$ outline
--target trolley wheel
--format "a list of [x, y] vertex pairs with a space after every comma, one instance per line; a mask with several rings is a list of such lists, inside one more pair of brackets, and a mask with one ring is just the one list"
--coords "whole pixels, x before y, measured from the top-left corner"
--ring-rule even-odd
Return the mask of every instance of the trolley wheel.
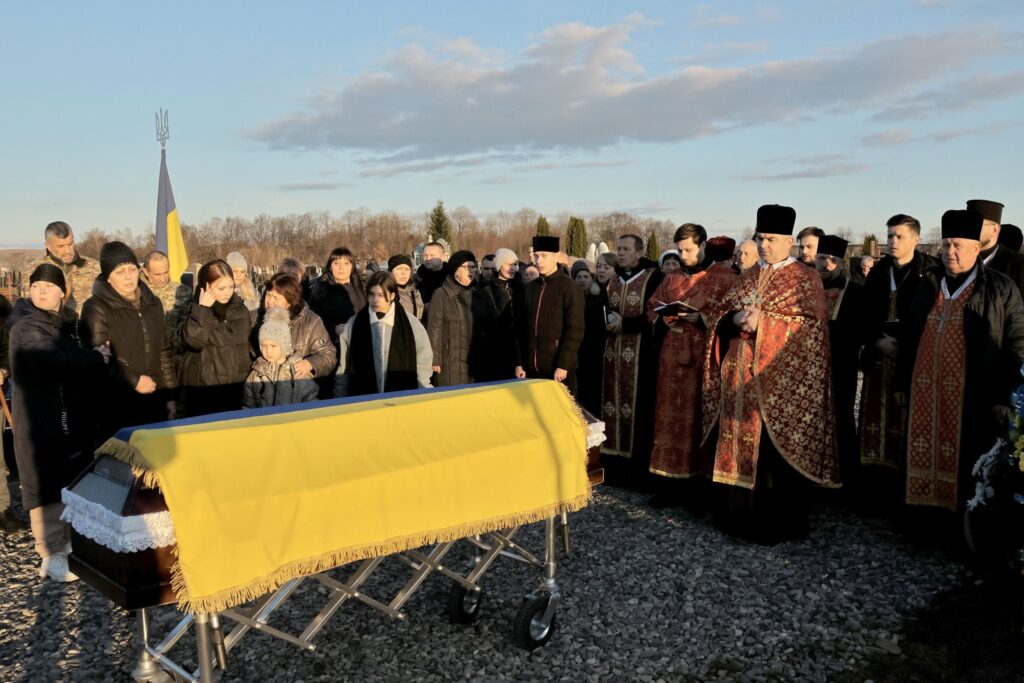
[[557, 624], [557, 614], [552, 614], [549, 624], [544, 622], [544, 617], [552, 596], [546, 592], [539, 595], [525, 598], [516, 615], [513, 628], [513, 636], [519, 644], [529, 650], [533, 650], [547, 643], [555, 631]]
[[483, 598], [483, 590], [472, 591], [458, 582], [453, 581], [449, 594], [447, 608], [450, 623], [469, 624], [475, 622], [480, 613], [480, 608]]

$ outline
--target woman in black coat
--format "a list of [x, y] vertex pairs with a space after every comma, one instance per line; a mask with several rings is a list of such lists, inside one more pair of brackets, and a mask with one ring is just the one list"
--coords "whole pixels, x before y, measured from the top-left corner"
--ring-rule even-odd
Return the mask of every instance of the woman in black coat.
[[472, 303], [476, 268], [475, 256], [470, 251], [457, 251], [449, 260], [449, 275], [441, 286], [433, 294], [427, 316], [427, 330], [434, 358], [432, 369], [436, 377], [436, 386], [449, 386], [473, 383], [469, 368], [470, 351], [474, 335]]
[[120, 242], [111, 242], [103, 246], [100, 257], [101, 273], [93, 284], [93, 295], [83, 306], [79, 333], [83, 342], [92, 347], [108, 344], [116, 362], [111, 364], [101, 390], [104, 398], [102, 409], [94, 411], [95, 443], [100, 444], [121, 428], [171, 419], [175, 416], [174, 391], [177, 385], [168, 337], [165, 332], [166, 320], [161, 302], [139, 278], [140, 271], [135, 254], [128, 246]]
[[182, 391], [181, 398], [183, 414], [193, 416], [241, 409], [243, 385], [251, 366], [249, 339], [251, 324], [249, 311], [236, 293], [231, 267], [221, 259], [204, 264], [199, 271], [194, 299], [184, 308], [176, 330], [175, 338], [181, 357], [178, 376]]
[[611, 253], [602, 254], [598, 262], [597, 274], [601, 277], [591, 275], [586, 261], [577, 261], [572, 268], [573, 279], [584, 292], [584, 333], [578, 354], [577, 383], [577, 399], [581, 406], [595, 416], [601, 415], [601, 403], [603, 360], [604, 348], [607, 335], [605, 313], [607, 301], [607, 283], [614, 272], [615, 255]]
[[337, 247], [330, 253], [322, 275], [311, 283], [310, 287], [309, 308], [321, 318], [335, 346], [338, 342], [338, 328], [343, 325], [352, 317], [366, 307], [367, 301], [364, 286], [359, 274], [356, 270], [353, 255], [346, 247]]
[[93, 350], [83, 350], [74, 335], [76, 319], [73, 310], [63, 308], [66, 285], [63, 272], [53, 264], [42, 264], [35, 269], [30, 278], [29, 299], [19, 299], [9, 320], [12, 374], [14, 378], [13, 407], [16, 418], [14, 433], [23, 507], [29, 511], [36, 552], [44, 559], [38, 574], [60, 581], [74, 581], [77, 577], [68, 570], [67, 557], [70, 536], [67, 524], [59, 520], [63, 509], [60, 492], [89, 461], [91, 454], [83, 413], [84, 391], [95, 383], [111, 353], [105, 345]]

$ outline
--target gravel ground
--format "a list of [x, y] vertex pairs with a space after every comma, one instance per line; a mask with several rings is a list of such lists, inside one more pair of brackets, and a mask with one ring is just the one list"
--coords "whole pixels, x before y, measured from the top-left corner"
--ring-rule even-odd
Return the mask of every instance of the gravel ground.
[[[450, 582], [434, 574], [406, 607], [408, 618], [399, 623], [359, 603], [348, 603], [327, 625], [311, 654], [257, 632], [246, 637], [230, 654], [225, 681], [318, 681], [565, 680], [570, 681], [789, 680], [816, 681], [1013, 679], [1022, 676], [1018, 644], [1008, 632], [1013, 620], [1004, 583], [975, 574], [943, 551], [910, 545], [887, 521], [859, 516], [837, 506], [815, 505], [810, 539], [765, 547], [730, 538], [715, 529], [708, 518], [682, 509], [651, 510], [644, 495], [606, 486], [599, 490], [592, 506], [572, 517], [573, 555], [560, 565], [559, 580], [564, 594], [555, 635], [547, 646], [530, 653], [511, 642], [510, 626], [523, 595], [539, 582], [539, 571], [511, 562], [500, 563], [484, 578], [485, 600], [480, 618], [472, 626], [450, 625], [444, 611]], [[83, 583], [63, 585], [37, 579], [29, 534], [2, 538], [0, 588], [0, 681], [127, 681], [133, 664], [132, 619]], [[296, 633], [318, 609], [326, 595], [309, 581], [270, 623]], [[405, 575], [403, 566], [392, 560], [370, 581], [366, 593], [382, 599]], [[153, 610], [154, 631], [162, 636], [178, 617], [172, 608]], [[540, 548], [542, 525], [534, 525], [521, 535], [529, 547]], [[175, 653], [190, 662], [191, 639], [184, 639]], [[462, 566], [454, 550], [448, 565]]]

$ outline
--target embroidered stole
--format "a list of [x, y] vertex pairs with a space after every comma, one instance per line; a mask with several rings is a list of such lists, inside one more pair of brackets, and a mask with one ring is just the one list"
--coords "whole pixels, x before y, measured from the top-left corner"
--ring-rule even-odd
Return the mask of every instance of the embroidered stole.
[[907, 442], [907, 464], [906, 503], [913, 505], [926, 505], [956, 510], [958, 469], [966, 375], [966, 347], [963, 319], [965, 305], [976, 284], [971, 281], [950, 297], [943, 286], [929, 314], [919, 343], [910, 396], [910, 415]]
[[[606, 440], [601, 449], [602, 453], [630, 458], [632, 454], [639, 362], [642, 333], [620, 333], [608, 336], [603, 360], [602, 418], [605, 423]], [[608, 282], [608, 310], [613, 311], [625, 318], [646, 314], [644, 292], [654, 269], [644, 269], [625, 281], [620, 277]]]

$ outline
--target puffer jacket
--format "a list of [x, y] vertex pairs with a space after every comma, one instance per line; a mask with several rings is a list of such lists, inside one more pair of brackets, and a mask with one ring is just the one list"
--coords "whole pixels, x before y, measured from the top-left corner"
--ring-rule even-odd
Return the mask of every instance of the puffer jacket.
[[249, 343], [250, 313], [238, 296], [234, 295], [226, 307], [223, 321], [218, 319], [211, 307], [202, 306], [193, 300], [182, 312], [175, 335], [176, 343], [181, 355], [179, 367], [179, 379], [182, 389], [183, 413], [191, 416], [238, 409], [241, 404], [241, 389], [251, 366], [251, 359]]
[[[88, 405], [92, 414], [89, 420], [94, 429], [93, 439], [98, 444], [124, 427], [163, 421], [169, 417], [168, 402], [174, 398], [177, 381], [162, 303], [143, 282], [139, 282], [138, 308], [118, 294], [107, 281], [97, 278], [94, 284], [93, 295], [82, 307], [82, 317], [79, 323], [79, 337], [85, 346], [93, 348], [109, 342], [112, 355], [103, 381], [96, 386], [99, 400]], [[135, 389], [142, 375], [150, 377], [156, 383], [156, 392], [141, 395]]]
[[109, 341], [112, 354], [117, 363], [110, 363], [113, 374], [119, 373], [125, 389], [133, 391], [141, 375], [149, 375], [157, 385], [158, 390], [174, 388], [177, 384], [173, 366], [171, 349], [165, 331], [165, 320], [162, 303], [143, 282], [139, 282], [140, 301], [138, 308], [118, 294], [106, 280], [97, 279], [94, 284], [92, 297], [83, 304], [78, 337], [89, 347], [97, 347]]
[[332, 376], [337, 366], [337, 347], [332, 341], [322, 319], [306, 305], [290, 322], [290, 326], [294, 353], [300, 358], [309, 361], [312, 366], [315, 376], [319, 378]]
[[243, 390], [243, 408], [251, 408], [281, 406], [317, 400], [319, 389], [316, 382], [310, 379], [297, 379], [295, 375], [294, 364], [302, 359], [300, 355], [294, 354], [281, 364], [274, 364], [261, 357], [254, 362]]

